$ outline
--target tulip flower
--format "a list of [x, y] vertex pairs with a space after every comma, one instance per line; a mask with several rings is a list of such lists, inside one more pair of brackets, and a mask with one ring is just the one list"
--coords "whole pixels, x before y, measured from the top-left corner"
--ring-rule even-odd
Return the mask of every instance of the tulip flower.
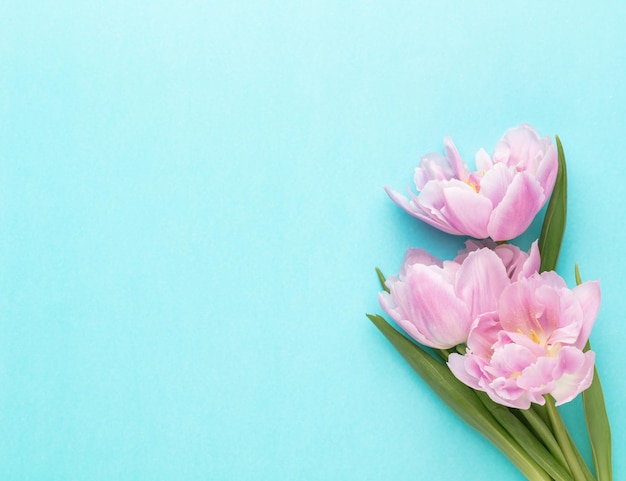
[[502, 244], [497, 244], [489, 239], [477, 241], [471, 239], [466, 241], [466, 248], [460, 251], [454, 261], [459, 263], [463, 261], [470, 252], [486, 247], [492, 249], [500, 259], [505, 267], [509, 278], [513, 281], [515, 281], [523, 277], [529, 277], [539, 271], [541, 261], [537, 241], [533, 242], [532, 246], [528, 253], [524, 252], [516, 246], [508, 243]]
[[502, 289], [495, 311], [482, 313], [474, 321], [470, 329], [465, 355], [451, 354], [448, 360], [448, 366], [457, 378], [472, 388], [486, 392], [493, 401], [506, 406], [527, 410], [533, 402], [541, 405], [545, 403], [544, 395], [550, 394], [558, 405], [569, 401], [592, 384], [595, 354], [591, 351], [582, 352], [599, 310], [600, 290], [598, 282], [586, 282], [571, 290], [566, 287], [564, 280], [552, 271], [520, 279]]
[[449, 136], [444, 139], [445, 156], [438, 153], [431, 153], [424, 156], [415, 171], [414, 181], [420, 194], [415, 194], [409, 190], [410, 199], [387, 187], [385, 189], [390, 198], [408, 213], [445, 232], [457, 235], [466, 235], [479, 239], [491, 238], [496, 241], [510, 240], [524, 232], [551, 195], [558, 169], [557, 151], [549, 137], [541, 137], [531, 125], [523, 124], [515, 128], [508, 130], [497, 144], [491, 158], [483, 148], [476, 155], [477, 171], [470, 173]]
[[512, 278], [517, 279], [536, 272], [539, 265], [539, 256], [536, 242], [528, 254], [511, 245], [496, 246], [493, 250], [478, 243], [468, 242], [467, 249], [461, 251], [455, 260], [443, 262], [422, 249], [408, 249], [399, 276], [390, 276], [385, 283], [390, 292], [381, 292], [379, 298], [382, 308], [414, 339], [424, 345], [436, 348], [448, 348], [466, 342], [472, 323], [479, 315], [496, 309], [498, 299], [504, 288], [510, 284]]

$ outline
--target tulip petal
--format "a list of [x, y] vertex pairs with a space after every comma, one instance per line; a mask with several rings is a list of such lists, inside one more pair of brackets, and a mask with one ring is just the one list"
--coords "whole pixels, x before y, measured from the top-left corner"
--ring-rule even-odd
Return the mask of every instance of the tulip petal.
[[587, 341], [598, 314], [599, 310], [601, 297], [600, 286], [599, 281], [586, 281], [573, 289], [572, 291], [576, 297], [582, 309], [583, 317], [583, 324], [578, 338], [574, 344], [577, 348], [582, 349]]
[[414, 176], [414, 181], [418, 190], [422, 190], [427, 183], [432, 180], [447, 180], [453, 178], [455, 173], [448, 159], [438, 152], [425, 155], [420, 162], [420, 166], [415, 169]]
[[540, 253], [538, 247], [538, 242], [534, 241], [529, 251], [529, 256], [524, 262], [518, 273], [517, 271], [513, 280], [529, 277], [534, 274], [538, 272], [540, 267]]
[[489, 384], [489, 389], [487, 393], [494, 401], [507, 406], [522, 409], [527, 409], [530, 405], [530, 401], [527, 399], [525, 390], [524, 390], [518, 386], [516, 381], [512, 379], [507, 379], [502, 377], [498, 377]]
[[457, 353], [451, 353], [448, 359], [447, 364], [453, 374], [463, 383], [474, 389], [483, 390], [479, 384], [477, 378], [471, 375], [466, 368], [466, 362], [470, 359]]
[[537, 359], [535, 363], [529, 363], [517, 380], [518, 385], [523, 389], [532, 391], [537, 394], [542, 395], [552, 391], [555, 387], [554, 376], [554, 372], [557, 366], [557, 360], [546, 356]]
[[481, 180], [480, 185], [480, 193], [490, 199], [493, 205], [496, 206], [501, 202], [514, 178], [517, 173], [513, 168], [508, 167], [502, 163], [496, 163], [492, 169], [488, 170]]
[[448, 136], [444, 138], [444, 147], [446, 154], [447, 159], [448, 159], [453, 170], [456, 178], [462, 181], [466, 181], [469, 177], [469, 173], [467, 168], [464, 163], [458, 151], [451, 138]]
[[557, 406], [570, 401], [575, 398], [577, 394], [588, 388], [593, 380], [595, 355], [594, 351], [588, 351], [584, 353], [578, 349], [571, 347], [565, 347], [559, 352], [558, 361], [563, 373], [556, 382], [556, 387], [550, 392], [556, 401]]
[[459, 231], [456, 227], [451, 224], [442, 211], [445, 207], [446, 203], [445, 191], [449, 188], [454, 188], [459, 184], [467, 187], [466, 185], [455, 179], [449, 181], [435, 182], [429, 182], [420, 193], [420, 195], [414, 198], [413, 204], [416, 206], [415, 212], [419, 213], [418, 217], [422, 220], [431, 225], [451, 234], [460, 235], [462, 231]]
[[554, 187], [558, 171], [558, 155], [555, 145], [550, 143], [534, 174], [539, 183], [541, 184], [544, 191], [547, 194], [551, 193]]
[[[390, 199], [405, 211], [412, 216], [418, 218], [434, 227], [454, 235], [461, 235], [459, 231], [451, 228], [443, 218], [436, 207], [431, 207], [427, 210], [413, 200], [410, 200], [405, 196], [386, 186], [384, 188]], [[430, 201], [437, 203], [437, 187], [436, 183], [431, 182], [432, 188], [428, 191], [427, 195]], [[425, 200], [420, 195], [420, 200]], [[443, 206], [443, 200], [439, 202]], [[442, 200], [443, 195], [439, 195]], [[418, 196], [414, 196], [415, 200]]]
[[[569, 289], [554, 290], [547, 287], [537, 290], [537, 297], [546, 305], [545, 318], [552, 318], [554, 320], [549, 322], [545, 319], [541, 321], [543, 325], [557, 325], [549, 336], [549, 343], [554, 344], [559, 343], [573, 345], [579, 337], [583, 324], [583, 313], [580, 304]], [[552, 300], [549, 306], [548, 296], [542, 297], [549, 291], [553, 292], [551, 293]]]
[[387, 194], [391, 200], [408, 213], [412, 215], [415, 215], [414, 211], [414, 207], [411, 206], [407, 197], [392, 189], [385, 185], [384, 189]]
[[471, 324], [471, 320], [467, 306], [455, 295], [452, 285], [446, 282], [437, 268], [416, 265], [409, 268], [410, 272], [406, 280], [408, 288], [407, 295], [407, 307], [410, 311], [409, 318], [415, 325], [418, 331], [425, 337], [428, 342], [420, 341], [429, 346], [437, 348], [449, 348], [466, 341]]
[[524, 172], [516, 175], [502, 200], [494, 209], [488, 223], [488, 233], [491, 238], [497, 241], [512, 239], [526, 230], [545, 202], [545, 196], [540, 184], [528, 174]]
[[[491, 375], [494, 379], [501, 378], [511, 380], [517, 384], [517, 379], [528, 366], [536, 361], [536, 357], [534, 353], [522, 346], [511, 343], [503, 346], [495, 350], [491, 358], [489, 365], [484, 368], [485, 372]], [[507, 397], [501, 393], [498, 393], [498, 396]], [[517, 387], [521, 389], [525, 389], [522, 385]]]
[[489, 155], [482, 147], [475, 155], [475, 161], [477, 169], [480, 171], [486, 172], [493, 168], [494, 164]]
[[409, 248], [406, 253], [404, 259], [403, 264], [401, 268], [400, 275], [402, 276], [406, 275], [406, 269], [410, 266], [417, 264], [421, 264], [427, 266], [434, 265], [439, 267], [443, 267], [443, 262], [439, 259], [433, 256], [427, 251], [425, 249], [415, 248]]
[[495, 252], [489, 249], [481, 249], [470, 253], [457, 272], [455, 287], [456, 294], [469, 306], [472, 319], [483, 313], [490, 312], [496, 310], [498, 302], [498, 298], [505, 287], [510, 284], [510, 279], [502, 262]]
[[534, 298], [533, 279], [524, 279], [506, 287], [503, 291], [499, 299], [498, 310], [502, 327], [505, 331], [513, 333], [518, 332], [531, 337], [531, 331], [537, 332], [543, 330], [537, 319], [543, 312], [543, 306], [539, 305]]
[[582, 315], [582, 311], [579, 304], [572, 293], [569, 289], [555, 289], [550, 286], [544, 285], [540, 285], [534, 291], [534, 296], [537, 304], [543, 306], [543, 311], [541, 315], [536, 317], [544, 337], [542, 341], [548, 338], [550, 343], [565, 343], [572, 344], [577, 338], [583, 323]]
[[455, 230], [466, 233], [467, 235], [478, 238], [483, 238], [488, 237], [488, 232], [487, 227], [493, 207], [489, 199], [477, 193], [467, 184], [458, 183], [458, 185], [445, 189], [443, 193], [445, 200], [445, 205], [441, 210], [448, 222]]
[[517, 127], [507, 130], [502, 138], [496, 145], [494, 152], [493, 158], [495, 162], [501, 162], [507, 165], [516, 167], [518, 171], [530, 169], [534, 175], [539, 156], [543, 157], [542, 153], [549, 144], [549, 138], [541, 139], [536, 130], [528, 124], [522, 124]]
[[468, 336], [467, 344], [473, 356], [486, 359], [491, 357], [493, 353], [493, 347], [497, 340], [501, 327], [499, 322], [495, 313], [485, 313], [474, 320]]

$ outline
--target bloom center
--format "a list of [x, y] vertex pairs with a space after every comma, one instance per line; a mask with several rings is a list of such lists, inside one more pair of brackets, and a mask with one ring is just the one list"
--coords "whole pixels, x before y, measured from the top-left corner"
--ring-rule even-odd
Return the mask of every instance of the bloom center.
[[464, 181], [466, 182], [465, 183], [471, 187], [476, 193], [479, 193], [480, 187], [480, 185], [469, 179]]
[[[534, 329], [530, 329], [530, 334], [528, 337], [535, 343], [539, 345], [541, 342], [535, 330]], [[520, 334], [525, 334], [522, 330], [518, 328], [517, 331]]]

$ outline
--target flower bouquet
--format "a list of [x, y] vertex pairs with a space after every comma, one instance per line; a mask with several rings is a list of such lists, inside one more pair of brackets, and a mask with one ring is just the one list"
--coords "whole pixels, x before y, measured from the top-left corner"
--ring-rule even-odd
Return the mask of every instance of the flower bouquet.
[[[469, 236], [465, 248], [452, 260], [440, 260], [422, 249], [408, 249], [398, 274], [387, 278], [377, 269], [383, 291], [378, 295], [381, 307], [409, 337], [404, 336], [378, 315], [367, 315], [413, 368], [451, 409], [500, 449], [529, 480], [556, 481], [610, 481], [612, 477], [610, 429], [600, 382], [595, 366], [595, 354], [590, 348], [589, 337], [600, 307], [599, 281], [582, 282], [577, 265], [575, 269], [577, 287], [570, 289], [555, 271], [565, 228], [567, 196], [567, 179], [565, 158], [559, 138], [542, 137], [527, 124], [508, 130], [490, 155], [482, 149], [476, 155], [476, 171], [470, 172], [449, 137], [444, 140], [445, 154], [431, 153], [423, 157], [414, 177], [418, 194], [409, 191], [409, 198], [386, 187], [389, 197], [409, 214], [449, 234]], [[585, 463], [556, 408], [581, 393], [593, 459], [593, 472]], [[540, 237], [526, 253], [509, 242], [526, 230], [549, 199]]]

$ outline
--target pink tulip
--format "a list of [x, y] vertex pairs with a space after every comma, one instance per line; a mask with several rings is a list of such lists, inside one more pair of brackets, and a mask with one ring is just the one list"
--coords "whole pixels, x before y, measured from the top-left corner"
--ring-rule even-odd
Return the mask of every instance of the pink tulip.
[[600, 290], [598, 282], [586, 282], [571, 290], [566, 287], [564, 280], [552, 271], [525, 278], [521, 278], [503, 289], [494, 310], [480, 315], [473, 322], [468, 337], [466, 355], [450, 354], [448, 365], [457, 378], [472, 388], [486, 392], [496, 402], [510, 407], [528, 409], [531, 403], [545, 404], [544, 395], [551, 394], [558, 405], [569, 401], [592, 384], [595, 354], [590, 351], [582, 352], [599, 310]]
[[528, 277], [538, 272], [540, 265], [540, 256], [537, 241], [533, 242], [530, 251], [527, 253], [521, 250], [517, 246], [510, 244], [497, 244], [490, 239], [478, 241], [470, 239], [466, 241], [466, 249], [460, 251], [454, 261], [461, 262], [471, 252], [486, 247], [492, 249], [500, 259], [505, 267], [509, 278], [513, 281], [515, 281], [523, 277]]
[[497, 309], [497, 301], [502, 291], [511, 281], [536, 272], [539, 266], [539, 256], [536, 242], [528, 255], [514, 246], [497, 246], [494, 251], [477, 243], [468, 242], [466, 250], [460, 252], [455, 260], [443, 262], [421, 249], [408, 249], [399, 276], [390, 276], [385, 283], [391, 293], [383, 292], [379, 295], [380, 305], [410, 336], [420, 343], [435, 348], [449, 348], [467, 341], [473, 321], [481, 314]]
[[491, 158], [482, 148], [476, 155], [477, 172], [469, 172], [450, 137], [444, 138], [445, 156], [438, 153], [427, 154], [415, 171], [414, 180], [419, 192], [418, 196], [409, 191], [410, 199], [386, 187], [386, 191], [391, 199], [408, 213], [447, 233], [458, 235], [466, 235], [479, 239], [491, 238], [496, 241], [512, 239], [525, 231], [551, 194], [558, 169], [557, 151], [548, 136], [541, 138], [534, 128], [526, 124], [508, 130], [497, 144]]

